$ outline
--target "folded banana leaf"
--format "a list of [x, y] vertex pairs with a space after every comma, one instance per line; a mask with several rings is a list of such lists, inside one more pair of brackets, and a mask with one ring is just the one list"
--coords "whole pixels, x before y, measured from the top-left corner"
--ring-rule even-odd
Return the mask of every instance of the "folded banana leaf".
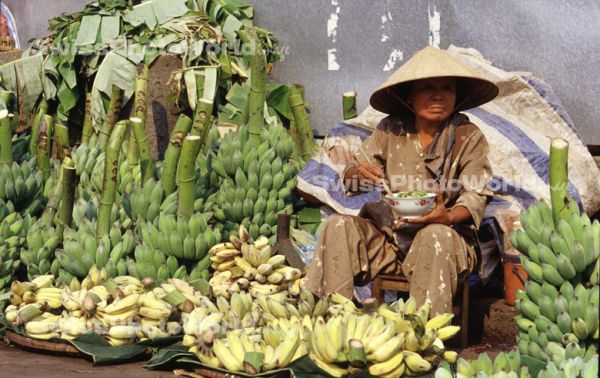
[[80, 336], [74, 340], [68, 341], [81, 352], [91, 357], [95, 365], [106, 365], [123, 363], [128, 362], [133, 358], [141, 354], [150, 349], [155, 350], [159, 348], [175, 344], [181, 340], [183, 336], [175, 336], [143, 341], [131, 345], [121, 346], [112, 346], [107, 342], [105, 338], [98, 334], [92, 332]]
[[[256, 377], [273, 378], [277, 377], [304, 378], [327, 378], [331, 376], [317, 367], [311, 359], [307, 356], [302, 357], [293, 362], [283, 369], [276, 370], [254, 375], [250, 375], [238, 372], [233, 373], [223, 369], [213, 368], [203, 364], [197, 359], [196, 355], [187, 351], [187, 349], [179, 344], [160, 349], [143, 367], [149, 370], [163, 370], [184, 369], [190, 371], [200, 368], [216, 371], [225, 374], [234, 374], [241, 377]], [[358, 378], [376, 378], [365, 371], [352, 376]], [[429, 376], [421, 376], [424, 378]]]
[[527, 367], [532, 377], [535, 378], [538, 376], [539, 372], [543, 370], [546, 366], [546, 363], [529, 356], [525, 355], [521, 355], [521, 363]]

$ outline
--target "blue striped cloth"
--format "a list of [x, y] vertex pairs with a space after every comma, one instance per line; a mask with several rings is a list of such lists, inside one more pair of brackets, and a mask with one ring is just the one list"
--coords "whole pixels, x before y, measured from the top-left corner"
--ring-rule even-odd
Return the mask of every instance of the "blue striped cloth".
[[19, 38], [15, 19], [12, 13], [8, 7], [4, 3], [0, 2], [0, 10], [6, 19], [10, 36], [14, 40], [15, 48], [19, 49], [21, 47]]

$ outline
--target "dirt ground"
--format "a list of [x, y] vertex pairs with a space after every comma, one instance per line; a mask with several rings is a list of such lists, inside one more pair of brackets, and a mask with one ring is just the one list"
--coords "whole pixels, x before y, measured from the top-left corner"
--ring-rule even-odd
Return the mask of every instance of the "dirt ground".
[[93, 378], [98, 378], [109, 377], [113, 378], [122, 377], [130, 377], [134, 378], [139, 377], [175, 377], [171, 372], [156, 372], [143, 369], [144, 361], [114, 366], [102, 366], [94, 367], [91, 361], [81, 358], [56, 356], [29, 352], [21, 349], [2, 340], [0, 343], [0, 377], [6, 378], [21, 377], [42, 377], [47, 378], [80, 377], [87, 376]]

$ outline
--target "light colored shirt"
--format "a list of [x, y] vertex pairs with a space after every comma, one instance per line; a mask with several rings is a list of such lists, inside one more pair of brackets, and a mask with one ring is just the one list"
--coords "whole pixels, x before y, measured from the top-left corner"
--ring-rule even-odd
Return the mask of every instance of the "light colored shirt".
[[[460, 113], [450, 119], [455, 128], [447, 124], [440, 129], [427, 150], [422, 149], [413, 122], [409, 120], [403, 120], [396, 116], [388, 116], [382, 120], [369, 138], [362, 145], [365, 154], [359, 152], [348, 166], [345, 171], [368, 159], [383, 170], [393, 192], [416, 190], [434, 192], [438, 181], [446, 208], [462, 205], [471, 213], [473, 224], [477, 229], [483, 217], [488, 197], [493, 193], [485, 187], [493, 177], [488, 157], [488, 145], [484, 136], [477, 126], [469, 122], [468, 118]], [[447, 149], [448, 143], [452, 146]]]

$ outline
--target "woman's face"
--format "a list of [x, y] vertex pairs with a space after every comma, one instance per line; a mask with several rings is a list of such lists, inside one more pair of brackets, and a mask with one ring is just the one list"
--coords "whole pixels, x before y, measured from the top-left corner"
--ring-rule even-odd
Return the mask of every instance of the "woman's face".
[[412, 107], [416, 117], [431, 122], [441, 122], [448, 118], [454, 110], [456, 97], [456, 78], [432, 78], [416, 81], [412, 86], [411, 91], [407, 101]]

